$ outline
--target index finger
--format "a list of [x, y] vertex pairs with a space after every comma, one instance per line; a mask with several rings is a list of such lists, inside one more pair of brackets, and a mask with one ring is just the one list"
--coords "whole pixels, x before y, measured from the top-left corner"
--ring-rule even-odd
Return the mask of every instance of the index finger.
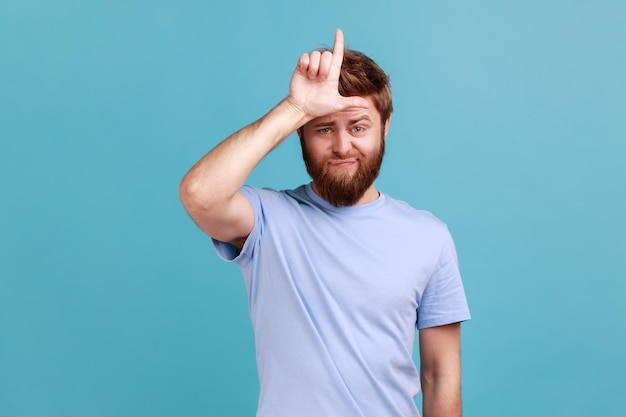
[[333, 51], [333, 55], [331, 63], [331, 67], [335, 69], [339, 73], [343, 61], [344, 49], [344, 38], [343, 33], [339, 27], [336, 31], [334, 40]]

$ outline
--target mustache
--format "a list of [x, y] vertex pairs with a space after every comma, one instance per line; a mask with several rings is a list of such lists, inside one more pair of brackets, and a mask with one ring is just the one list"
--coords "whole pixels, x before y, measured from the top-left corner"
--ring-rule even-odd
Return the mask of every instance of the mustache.
[[363, 156], [358, 152], [356, 152], [352, 151], [354, 152], [343, 153], [333, 152], [331, 157], [326, 158], [326, 161], [331, 160], [336, 160], [359, 159]]

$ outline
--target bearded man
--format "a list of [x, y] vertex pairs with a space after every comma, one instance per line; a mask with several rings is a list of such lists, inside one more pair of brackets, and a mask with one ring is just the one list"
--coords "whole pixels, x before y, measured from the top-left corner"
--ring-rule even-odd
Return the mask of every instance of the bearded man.
[[[470, 318], [453, 242], [445, 224], [426, 211], [418, 210], [377, 190], [374, 181], [379, 173], [393, 108], [388, 77], [373, 60], [359, 52], [344, 49], [343, 32], [337, 30], [333, 50], [317, 50], [301, 56], [290, 81], [289, 96], [260, 119], [228, 137], [194, 165], [181, 182], [180, 199], [195, 223], [212, 238], [219, 256], [238, 265], [244, 277], [255, 338], [260, 389], [257, 417], [351, 417], [420, 416], [414, 400], [422, 388], [424, 417], [461, 417], [460, 323]], [[253, 168], [274, 148], [295, 131], [300, 138], [304, 160], [312, 181], [293, 190], [277, 191], [243, 185]], [[411, 359], [416, 328], [419, 332], [420, 373]]]

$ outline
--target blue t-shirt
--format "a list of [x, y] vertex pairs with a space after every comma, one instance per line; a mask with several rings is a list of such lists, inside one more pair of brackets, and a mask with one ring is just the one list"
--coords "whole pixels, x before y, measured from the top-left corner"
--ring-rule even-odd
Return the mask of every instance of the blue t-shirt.
[[337, 208], [331, 205], [317, 195], [309, 184], [290, 191], [277, 191], [244, 186], [241, 191], [254, 207], [255, 224], [240, 253], [231, 244], [214, 241], [220, 258], [238, 263], [241, 269], [249, 298], [249, 310], [255, 336], [260, 392], [257, 417], [311, 417], [330, 416], [353, 417], [419, 416], [414, 400], [420, 390], [419, 375], [411, 357], [416, 329], [464, 321], [470, 318], [453, 242], [446, 225], [428, 212], [416, 210], [406, 203], [382, 194], [376, 201], [363, 205]]

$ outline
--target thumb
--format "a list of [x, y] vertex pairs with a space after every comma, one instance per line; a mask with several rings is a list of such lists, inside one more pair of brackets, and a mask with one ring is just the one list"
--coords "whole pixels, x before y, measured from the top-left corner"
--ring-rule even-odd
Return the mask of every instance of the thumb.
[[344, 107], [348, 108], [352, 107], [361, 108], [369, 108], [369, 102], [365, 98], [358, 96], [351, 96], [349, 97], [342, 97], [341, 102]]

